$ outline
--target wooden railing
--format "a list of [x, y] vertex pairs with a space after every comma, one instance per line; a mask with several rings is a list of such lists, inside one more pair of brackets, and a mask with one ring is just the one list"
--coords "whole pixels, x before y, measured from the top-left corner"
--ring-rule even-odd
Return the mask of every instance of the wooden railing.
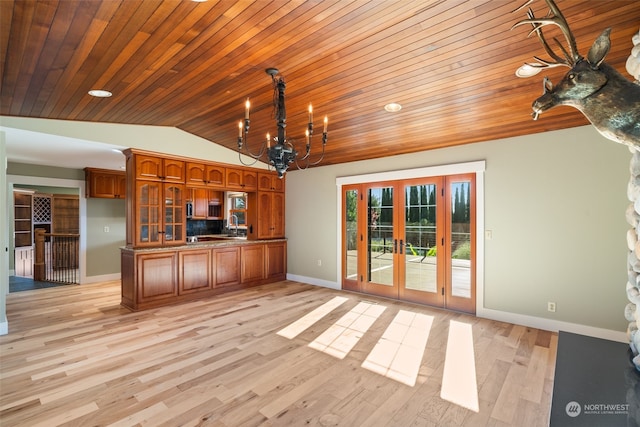
[[48, 233], [43, 229], [35, 229], [35, 247], [34, 280], [41, 281], [71, 284], [79, 284], [79, 275], [78, 271], [79, 259], [79, 234], [52, 233]]

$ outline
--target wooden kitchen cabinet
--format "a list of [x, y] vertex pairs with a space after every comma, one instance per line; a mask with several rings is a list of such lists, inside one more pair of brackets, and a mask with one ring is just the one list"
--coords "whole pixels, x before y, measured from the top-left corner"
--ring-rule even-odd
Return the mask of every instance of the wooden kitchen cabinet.
[[136, 269], [137, 293], [139, 302], [143, 304], [178, 296], [178, 271], [177, 254], [174, 250], [169, 252], [156, 252], [138, 255], [136, 261]]
[[254, 206], [257, 208], [253, 209], [249, 212], [249, 225], [253, 225], [253, 229], [249, 227], [248, 238], [259, 239], [282, 238], [285, 234], [285, 197], [284, 193], [271, 191], [259, 191], [255, 193], [248, 194], [249, 206]]
[[192, 219], [206, 219], [208, 214], [208, 190], [205, 188], [192, 188], [189, 189], [192, 196], [192, 202], [193, 206]]
[[182, 295], [201, 291], [211, 289], [212, 285], [212, 269], [213, 265], [211, 261], [212, 257], [212, 253], [210, 249], [201, 249], [203, 250], [181, 251], [178, 252], [178, 271], [179, 275], [178, 288], [178, 293]]
[[241, 282], [246, 283], [260, 280], [265, 278], [265, 245], [252, 245], [250, 246], [241, 246]]
[[186, 242], [186, 192], [184, 183], [185, 177], [185, 161], [176, 159], [164, 158], [135, 150], [129, 149], [124, 151], [127, 164], [127, 194], [129, 195], [126, 206], [127, 227], [126, 242], [128, 246], [137, 247], [147, 247], [182, 244]]
[[267, 172], [258, 172], [258, 184], [257, 191], [270, 191], [285, 192], [285, 177], [281, 178], [274, 172], [271, 173]]
[[265, 262], [266, 278], [273, 280], [285, 280], [286, 278], [287, 265], [286, 250], [286, 241], [282, 241], [280, 242], [270, 242], [265, 245]]
[[112, 170], [89, 168], [85, 168], [86, 193], [86, 197], [99, 198], [126, 198], [126, 176], [125, 172]]
[[207, 190], [208, 206], [207, 219], [224, 219], [224, 191]]
[[190, 162], [186, 162], [186, 184], [190, 186], [202, 186], [220, 188], [224, 188], [226, 184], [226, 170], [223, 166], [211, 164]]
[[126, 247], [121, 249], [121, 305], [134, 310], [139, 310], [222, 294], [229, 291], [286, 279], [286, 240], [271, 240], [263, 242], [244, 242], [233, 243], [229, 241], [211, 242], [180, 246], [169, 249], [145, 248], [134, 248]]
[[218, 288], [241, 284], [241, 251], [239, 246], [232, 246], [230, 247], [223, 247], [212, 249], [213, 271], [214, 269], [213, 287]]
[[[185, 162], [181, 160], [152, 156], [144, 154], [135, 154], [135, 171], [134, 178], [139, 179], [180, 183], [185, 183]], [[127, 155], [127, 150], [124, 154]]]
[[134, 218], [127, 218], [134, 224], [135, 238], [132, 244], [137, 247], [152, 246], [157, 246], [186, 243], [186, 219], [184, 189], [184, 185], [179, 184], [149, 181], [137, 181], [135, 185], [134, 214]]
[[257, 190], [258, 182], [257, 172], [245, 169], [239, 169], [226, 167], [226, 188], [231, 190], [252, 191]]
[[224, 192], [205, 188], [195, 187], [187, 190], [190, 195], [193, 208], [191, 219], [223, 219], [224, 212], [223, 208], [224, 204]]

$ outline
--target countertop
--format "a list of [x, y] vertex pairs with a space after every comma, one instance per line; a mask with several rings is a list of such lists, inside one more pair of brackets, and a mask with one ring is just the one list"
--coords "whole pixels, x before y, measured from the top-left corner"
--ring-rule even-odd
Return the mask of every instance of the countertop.
[[287, 240], [286, 238], [279, 238], [259, 240], [249, 240], [245, 237], [225, 237], [221, 236], [208, 241], [201, 241], [177, 245], [167, 245], [159, 247], [147, 247], [135, 248], [127, 246], [119, 248], [125, 252], [145, 252], [168, 251], [175, 250], [194, 249], [206, 247], [218, 247], [263, 244], [273, 242], [283, 242]]

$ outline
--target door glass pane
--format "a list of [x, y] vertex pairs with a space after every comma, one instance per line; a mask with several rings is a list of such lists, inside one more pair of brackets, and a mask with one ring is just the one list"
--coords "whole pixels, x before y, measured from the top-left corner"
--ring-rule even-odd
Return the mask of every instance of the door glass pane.
[[357, 218], [358, 214], [357, 210], [358, 190], [347, 190], [345, 193], [345, 217], [346, 221], [345, 228], [345, 241], [346, 249], [345, 253], [346, 279], [357, 280], [357, 237], [358, 233], [357, 226]]
[[405, 186], [405, 229], [404, 233], [405, 239], [405, 288], [409, 289], [435, 293], [437, 289], [437, 276], [436, 225], [436, 184]]
[[393, 234], [393, 187], [381, 187], [368, 189], [368, 208], [367, 239], [367, 278], [369, 282], [390, 286], [394, 286], [393, 245], [394, 247]]
[[451, 269], [450, 273], [451, 281], [451, 291], [453, 296], [458, 297], [471, 298], [471, 224], [470, 220], [471, 212], [470, 197], [471, 185], [469, 181], [452, 181], [449, 189], [451, 197], [451, 219], [449, 241], [451, 244]]
[[181, 239], [181, 231], [180, 224], [182, 216], [182, 201], [181, 195], [182, 193], [180, 188], [172, 186], [167, 186], [165, 189], [165, 195], [164, 199], [165, 203], [165, 214], [164, 223], [165, 221], [164, 237], [165, 241], [172, 241]]
[[149, 206], [149, 242], [160, 242], [160, 218], [161, 220], [160, 190], [161, 184], [148, 184]]

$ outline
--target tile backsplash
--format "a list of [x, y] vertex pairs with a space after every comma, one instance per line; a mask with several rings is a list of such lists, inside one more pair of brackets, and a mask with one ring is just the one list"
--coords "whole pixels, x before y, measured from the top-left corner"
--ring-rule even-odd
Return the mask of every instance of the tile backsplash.
[[216, 234], [221, 234], [223, 229], [223, 220], [197, 220], [187, 219], [187, 236], [194, 236]]

